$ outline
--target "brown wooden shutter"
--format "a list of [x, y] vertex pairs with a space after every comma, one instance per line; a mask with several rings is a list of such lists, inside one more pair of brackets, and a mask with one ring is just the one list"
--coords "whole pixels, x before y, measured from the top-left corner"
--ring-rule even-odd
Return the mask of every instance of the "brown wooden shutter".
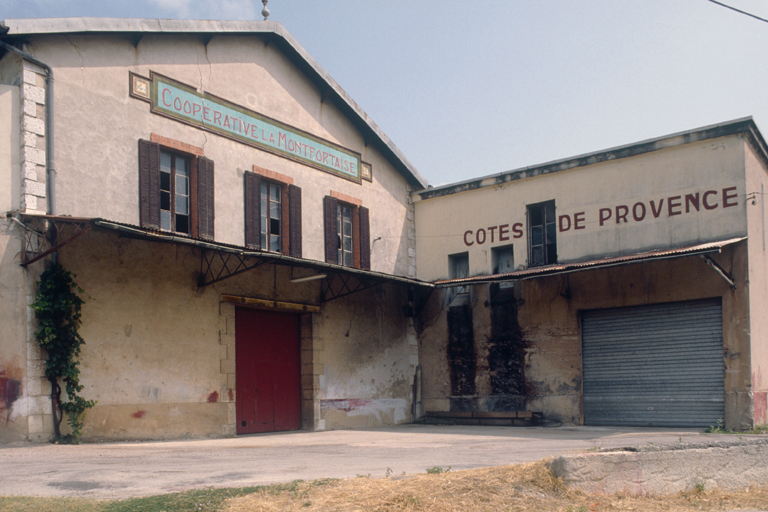
[[214, 240], [214, 162], [202, 156], [197, 158], [197, 188], [198, 192], [197, 196], [198, 222], [198, 236], [203, 239], [208, 240]]
[[149, 228], [160, 229], [160, 149], [159, 144], [139, 139], [139, 169], [140, 201], [140, 226]]
[[251, 172], [244, 172], [245, 212], [245, 245], [250, 248], [261, 250], [260, 200], [260, 176]]
[[301, 205], [301, 188], [291, 184], [288, 186], [290, 214], [288, 227], [290, 240], [289, 248], [289, 255], [293, 257], [302, 257], [302, 228]]
[[360, 254], [360, 268], [367, 270], [371, 270], [370, 259], [370, 237], [369, 214], [369, 210], [361, 205], [359, 211]]
[[338, 263], [338, 251], [337, 214], [337, 200], [330, 196], [325, 196], [324, 201], [325, 238], [325, 257], [327, 263]]

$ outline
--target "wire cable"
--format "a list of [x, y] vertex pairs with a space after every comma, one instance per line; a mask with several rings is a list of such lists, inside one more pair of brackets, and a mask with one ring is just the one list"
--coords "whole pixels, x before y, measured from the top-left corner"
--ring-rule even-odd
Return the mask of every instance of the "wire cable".
[[708, 1], [726, 8], [745, 15], [767, 23], [768, 23], [768, 20], [747, 12], [725, 4], [720, 2], [716, 0], [708, 0]]

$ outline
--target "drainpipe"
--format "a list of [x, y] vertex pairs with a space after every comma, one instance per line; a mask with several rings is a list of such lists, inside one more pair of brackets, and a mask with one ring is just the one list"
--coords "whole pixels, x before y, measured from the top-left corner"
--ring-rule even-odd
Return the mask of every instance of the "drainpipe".
[[[45, 113], [46, 151], [46, 213], [49, 215], [55, 215], [55, 181], [54, 142], [53, 103], [54, 99], [53, 90], [53, 71], [51, 67], [30, 55], [0, 40], [0, 47], [6, 50], [17, 54], [34, 64], [44, 69], [46, 73], [46, 96]], [[8, 29], [4, 26], [0, 27], [0, 31]]]

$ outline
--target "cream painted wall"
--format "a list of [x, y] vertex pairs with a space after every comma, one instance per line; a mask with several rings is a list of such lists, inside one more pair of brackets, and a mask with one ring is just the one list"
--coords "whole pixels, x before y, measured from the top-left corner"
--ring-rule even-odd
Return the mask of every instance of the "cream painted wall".
[[743, 377], [748, 380], [754, 403], [753, 420], [755, 425], [763, 425], [768, 423], [768, 312], [765, 306], [768, 302], [768, 271], [766, 264], [768, 245], [768, 205], [766, 199], [768, 192], [768, 170], [765, 162], [759, 159], [749, 145], [745, 144], [746, 180], [746, 190], [748, 199], [746, 203], [749, 239], [749, 284], [750, 320], [748, 333], [751, 341], [749, 349], [750, 372]]
[[[81, 334], [86, 341], [81, 354], [81, 383], [85, 386], [82, 395], [99, 402], [87, 415], [84, 439], [167, 438], [234, 434], [234, 407], [237, 398], [233, 371], [226, 367], [237, 358], [233, 344], [225, 340], [222, 331], [234, 336], [234, 325], [222, 326], [220, 301], [223, 294], [307, 304], [319, 304], [320, 282], [291, 283], [291, 268], [267, 265], [197, 291], [195, 280], [200, 262], [197, 248], [133, 240], [98, 230], [89, 232], [59, 251], [59, 262], [76, 275], [77, 284], [85, 290]], [[390, 425], [410, 421], [413, 376], [419, 359], [415, 330], [402, 313], [405, 292], [399, 286], [385, 285], [323, 304], [321, 312], [313, 315], [311, 338], [302, 357], [303, 399], [313, 401], [314, 407], [304, 411], [303, 424], [319, 429]]]
[[[215, 162], [215, 229], [217, 242], [244, 245], [243, 172], [255, 165], [292, 177], [302, 191], [303, 257], [324, 261], [322, 199], [333, 190], [358, 198], [370, 209], [371, 241], [376, 239], [371, 256], [373, 270], [408, 276], [408, 193], [406, 180], [372, 146], [368, 146], [353, 125], [329, 101], [323, 102], [318, 89], [273, 45], [265, 45], [261, 38], [216, 36], [206, 46], [192, 36], [146, 35], [136, 48], [125, 37], [75, 36], [38, 37], [29, 44], [32, 54], [54, 67], [56, 78], [56, 108], [57, 214], [98, 217], [134, 224], [139, 224], [137, 141], [154, 133], [203, 148], [206, 156]], [[359, 184], [149, 112], [149, 104], [129, 97], [129, 70], [145, 76], [157, 72], [361, 153], [363, 160], [372, 164], [374, 181]]]
[[[491, 274], [491, 247], [514, 244], [514, 263], [516, 268], [527, 268], [526, 206], [554, 199], [559, 223], [557, 237], [558, 262], [563, 263], [664, 247], [677, 246], [746, 235], [743, 143], [741, 137], [734, 136], [683, 145], [644, 154], [494, 185], [415, 202], [418, 223], [417, 246], [420, 279], [431, 280], [448, 278], [447, 254], [469, 252], [470, 275]], [[685, 194], [699, 194], [700, 199], [710, 189], [716, 193], [707, 196], [710, 211], [701, 206], [686, 213]], [[508, 240], [499, 240], [499, 226], [506, 226]], [[727, 201], [737, 205], [723, 208], [723, 189], [736, 188], [726, 191]], [[478, 239], [478, 230], [484, 230], [486, 240]], [[617, 223], [617, 212], [628, 214]], [[653, 216], [651, 201], [659, 216]], [[670, 197], [673, 201], [672, 216], [669, 207]], [[600, 217], [601, 209], [605, 218], [601, 226]], [[577, 230], [575, 219], [578, 214], [580, 220]], [[641, 221], [636, 221], [633, 216], [634, 212]]]
[[20, 105], [19, 94], [19, 87], [11, 85], [0, 85], [0, 213], [18, 209], [20, 196], [19, 188], [20, 176], [20, 167], [19, 154], [20, 144], [19, 109]]
[[14, 441], [26, 438], [28, 431], [29, 396], [30, 378], [28, 378], [27, 312], [27, 288], [25, 284], [25, 272], [19, 265], [21, 246], [21, 236], [19, 227], [9, 219], [4, 218], [0, 220], [0, 385], [2, 385], [0, 396], [0, 442]]

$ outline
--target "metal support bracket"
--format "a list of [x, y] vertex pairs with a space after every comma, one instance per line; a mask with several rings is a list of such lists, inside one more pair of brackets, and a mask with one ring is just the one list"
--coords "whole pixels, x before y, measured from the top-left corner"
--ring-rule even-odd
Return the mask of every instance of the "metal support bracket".
[[79, 219], [44, 218], [36, 219], [26, 218], [26, 223], [22, 223], [25, 229], [25, 233], [21, 257], [21, 265], [25, 267], [49, 255], [90, 230], [92, 226], [87, 220]]
[[384, 281], [377, 279], [360, 275], [341, 273], [335, 273], [327, 272], [328, 276], [321, 281], [321, 302], [326, 302], [377, 286], [383, 283]]
[[269, 261], [251, 257], [247, 257], [241, 254], [221, 251], [205, 249], [201, 251], [201, 262], [200, 273], [198, 283], [199, 288], [218, 282], [248, 271], [267, 263]]
[[712, 268], [729, 284], [732, 289], [736, 289], [735, 283], [732, 277], [716, 262], [708, 255], [701, 255], [702, 258], [704, 258], [708, 265]]

